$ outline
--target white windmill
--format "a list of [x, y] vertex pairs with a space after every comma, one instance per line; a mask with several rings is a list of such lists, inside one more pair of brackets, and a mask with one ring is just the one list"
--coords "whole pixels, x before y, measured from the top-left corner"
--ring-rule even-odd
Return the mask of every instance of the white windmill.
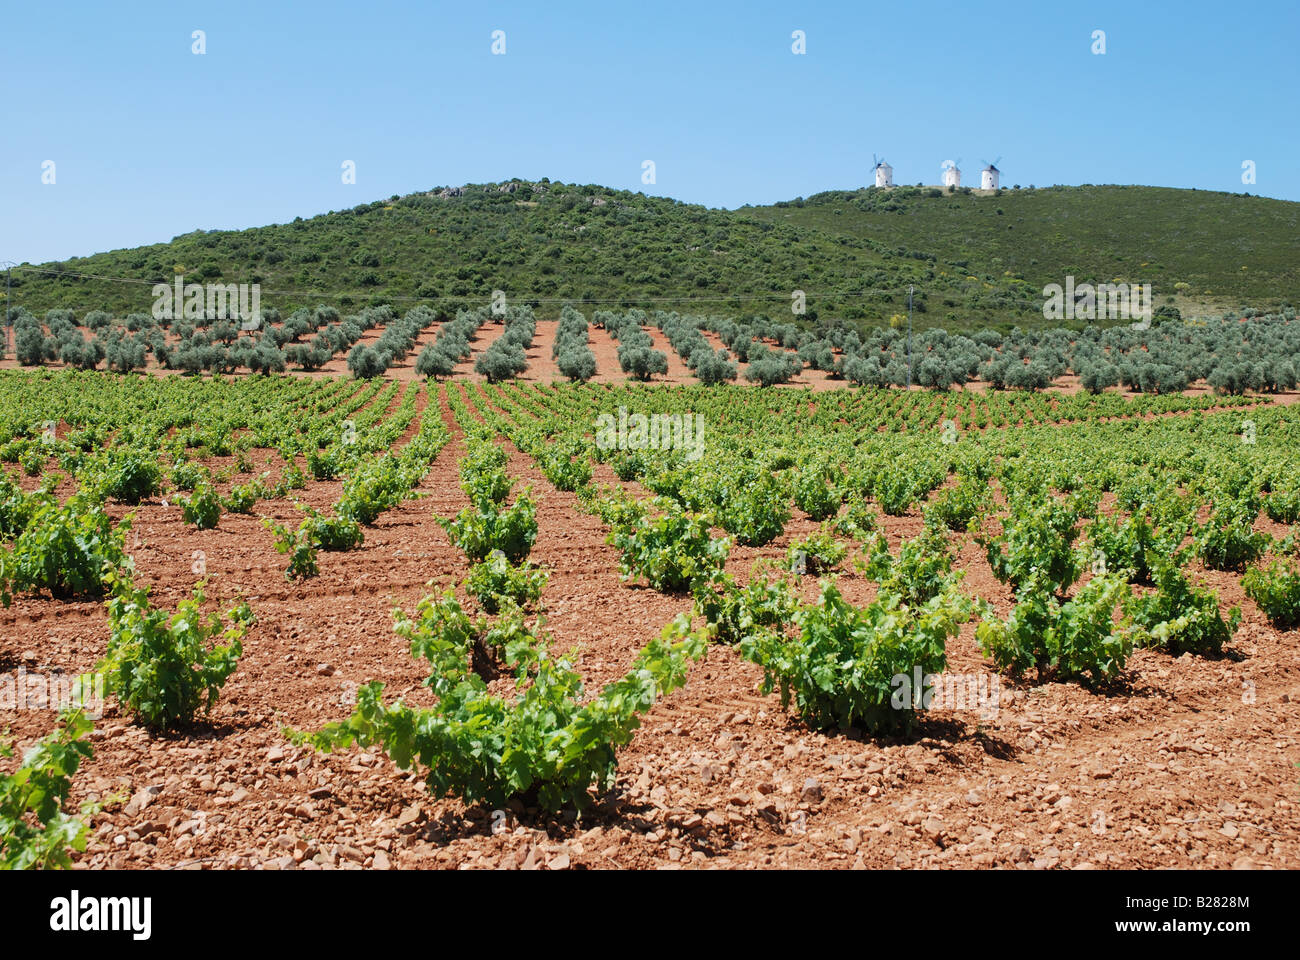
[[878, 158], [873, 153], [873, 166], [875, 177], [875, 187], [893, 187], [893, 168], [882, 158]]
[[941, 165], [942, 175], [942, 185], [949, 188], [956, 189], [961, 187], [961, 172], [958, 166], [962, 160], [959, 158], [957, 161], [947, 160]]
[[1000, 154], [991, 164], [987, 164], [982, 171], [981, 176], [981, 189], [986, 190], [999, 190], [999, 185], [1000, 171], [995, 164], [1001, 160]]

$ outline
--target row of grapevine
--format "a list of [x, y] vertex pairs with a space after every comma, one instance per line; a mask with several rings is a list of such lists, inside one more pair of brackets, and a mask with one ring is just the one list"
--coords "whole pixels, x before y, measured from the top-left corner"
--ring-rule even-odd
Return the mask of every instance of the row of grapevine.
[[[471, 428], [460, 467], [461, 485], [470, 504], [454, 518], [437, 518], [470, 565], [462, 587], [480, 611], [467, 610], [452, 590], [424, 597], [413, 614], [395, 610], [395, 632], [408, 643], [412, 656], [429, 660], [428, 686], [438, 699], [433, 708], [415, 708], [400, 700], [386, 704], [382, 682], [362, 686], [354, 714], [316, 732], [294, 734], [294, 739], [324, 750], [379, 744], [403, 770], [423, 766], [430, 791], [502, 807], [512, 799], [550, 811], [589, 805], [592, 789], [608, 790], [617, 770], [617, 749], [629, 742], [643, 715], [658, 698], [684, 683], [689, 663], [703, 655], [705, 641], [680, 617], [641, 650], [624, 676], [590, 699], [570, 658], [554, 653], [554, 640], [528, 614], [541, 600], [547, 573], [527, 559], [537, 536], [535, 505], [525, 489], [507, 506], [515, 481], [506, 473], [507, 455], [490, 431]], [[513, 677], [513, 692], [502, 696], [488, 686], [503, 675]], [[462, 424], [472, 420], [453, 391], [448, 400]]]

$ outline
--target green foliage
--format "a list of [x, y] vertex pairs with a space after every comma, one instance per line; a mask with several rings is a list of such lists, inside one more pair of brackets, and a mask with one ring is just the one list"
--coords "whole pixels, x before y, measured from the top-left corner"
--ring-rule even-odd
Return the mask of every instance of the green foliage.
[[530, 633], [517, 618], [504, 629], [504, 665], [515, 674], [515, 692], [511, 699], [490, 694], [485, 679], [471, 668], [477, 649], [494, 645], [483, 623], [471, 625], [450, 591], [440, 598], [424, 598], [413, 619], [396, 610], [396, 632], [410, 643], [412, 655], [428, 658], [432, 669], [426, 683], [438, 700], [429, 710], [382, 702], [383, 684], [372, 683], [360, 689], [354, 715], [313, 735], [292, 734], [294, 739], [325, 750], [378, 744], [401, 769], [427, 766], [426, 780], [434, 797], [452, 793], [468, 804], [503, 806], [512, 798], [554, 812], [591, 803], [591, 789], [608, 790], [617, 772], [617, 749], [629, 742], [643, 715], [659, 697], [684, 684], [689, 662], [703, 657], [707, 642], [680, 616], [640, 652], [626, 675], [589, 700], [585, 698], [580, 677], [567, 660], [554, 657], [547, 637]]
[[1041, 679], [1050, 675], [1062, 679], [1085, 677], [1094, 682], [1116, 677], [1122, 671], [1133, 646], [1133, 633], [1113, 622], [1114, 610], [1130, 596], [1130, 587], [1121, 575], [1094, 576], [1071, 600], [1061, 603], [1054, 593], [1055, 582], [1049, 575], [1041, 574], [1022, 584], [1017, 593], [1017, 602], [1007, 619], [1000, 621], [986, 616], [975, 632], [982, 650], [1000, 670], [1018, 673], [1035, 666]]
[[179, 495], [175, 497], [176, 502], [181, 508], [183, 521], [194, 524], [198, 530], [212, 529], [218, 525], [222, 513], [223, 501], [215, 487], [205, 482], [199, 484], [191, 495], [187, 497]]
[[664, 592], [684, 592], [697, 582], [710, 580], [720, 574], [731, 546], [726, 538], [711, 538], [709, 517], [682, 510], [676, 503], [660, 498], [655, 503], [659, 515], [641, 517], [636, 521], [614, 526], [606, 541], [621, 550], [620, 575], [625, 580], [644, 578], [651, 588]]
[[637, 480], [646, 471], [646, 463], [643, 451], [619, 452], [609, 460], [612, 469], [620, 481], [627, 482]]
[[646, 505], [635, 498], [624, 489], [620, 488], [602, 488], [603, 495], [595, 498], [593, 506], [596, 514], [606, 526], [617, 529], [635, 527], [648, 513]]
[[1292, 485], [1284, 489], [1274, 489], [1264, 503], [1264, 508], [1270, 518], [1275, 522], [1291, 524], [1300, 519], [1300, 484], [1293, 479]]
[[453, 544], [460, 548], [471, 563], [481, 563], [495, 550], [501, 552], [510, 563], [518, 563], [528, 556], [537, 536], [536, 505], [526, 491], [517, 497], [513, 505], [507, 509], [501, 509], [493, 502], [465, 508], [452, 520], [435, 518], [447, 532]]
[[130, 448], [120, 451], [110, 451], [106, 459], [104, 474], [99, 489], [103, 496], [133, 505], [158, 495], [162, 489], [163, 471], [156, 459], [144, 451]]
[[538, 463], [547, 478], [558, 491], [574, 491], [590, 483], [592, 476], [592, 465], [578, 446], [566, 444], [547, 446], [538, 457]]
[[364, 532], [358, 522], [346, 516], [327, 517], [305, 504], [298, 504], [298, 508], [307, 515], [300, 527], [314, 546], [327, 551], [347, 551], [360, 546], [364, 540]]
[[[485, 464], [475, 467], [467, 459], [461, 461], [461, 486], [473, 504], [484, 509], [504, 504], [510, 493], [513, 483], [503, 466]], [[500, 450], [495, 445], [491, 445], [493, 449]]]
[[124, 535], [129, 526], [129, 518], [115, 526], [101, 505], [74, 498], [62, 506], [51, 496], [43, 496], [35, 506], [25, 527], [16, 539], [10, 552], [0, 558], [0, 598], [7, 607], [14, 593], [47, 590], [57, 599], [101, 595], [107, 571], [125, 565], [128, 561], [124, 547]]
[[406, 475], [398, 458], [389, 453], [376, 460], [368, 462], [344, 482], [341, 495], [336, 505], [336, 511], [339, 516], [370, 527], [383, 512], [391, 509], [412, 496], [412, 478]]
[[801, 468], [797, 473], [794, 484], [794, 503], [813, 520], [820, 521], [835, 515], [839, 510], [842, 500], [841, 494], [838, 488], [839, 471], [829, 463], [810, 463]]
[[26, 493], [19, 484], [7, 474], [0, 474], [0, 537], [9, 538], [19, 533], [26, 528], [41, 502], [41, 496]]
[[778, 479], [767, 471], [760, 471], [751, 476], [739, 474], [731, 478], [716, 512], [719, 525], [736, 538], [737, 543], [747, 546], [763, 546], [780, 536], [791, 516], [788, 491]]
[[1220, 613], [1217, 595], [1213, 590], [1194, 587], [1177, 565], [1167, 558], [1153, 560], [1153, 578], [1157, 589], [1147, 594], [1133, 594], [1125, 605], [1125, 613], [1134, 625], [1133, 637], [1135, 646], [1161, 648], [1175, 656], [1188, 653], [1206, 656], [1217, 656], [1225, 643], [1230, 641], [1241, 621], [1240, 608], [1233, 607], [1226, 622]]
[[866, 575], [879, 583], [881, 590], [897, 595], [903, 603], [910, 605], [924, 604], [957, 581], [952, 572], [952, 558], [943, 527], [930, 525], [923, 529], [922, 536], [903, 542], [897, 557], [891, 555], [884, 537], [875, 533], [864, 547], [870, 557], [862, 568]]
[[1228, 500], [1221, 504], [1198, 532], [1195, 545], [1197, 555], [1211, 570], [1242, 571], [1262, 555], [1271, 542], [1270, 536], [1253, 530], [1253, 524], [1258, 514], [1259, 503], [1252, 498]]
[[1185, 552], [1180, 545], [1192, 527], [1189, 522], [1170, 519], [1157, 528], [1149, 514], [1144, 510], [1124, 519], [1114, 516], [1097, 516], [1088, 531], [1090, 543], [1105, 561], [1105, 569], [1114, 572], [1127, 571], [1131, 581], [1147, 584], [1153, 582], [1153, 569], [1163, 561], [1181, 566]]
[[876, 500], [885, 514], [892, 516], [901, 516], [906, 514], [918, 498], [913, 479], [902, 471], [892, 471], [878, 477], [872, 492]]
[[834, 521], [834, 529], [836, 533], [860, 541], [864, 540], [878, 529], [876, 514], [864, 497], [855, 493], [846, 498], [845, 507]]
[[1074, 505], [1049, 496], [1025, 502], [1013, 502], [1010, 514], [1002, 519], [1003, 531], [1001, 537], [982, 539], [988, 560], [997, 579], [1017, 588], [1035, 578], [1058, 593], [1064, 593], [1078, 578], [1082, 569], [1081, 559], [1072, 546], [1078, 535], [1075, 525], [1079, 515]]
[[[107, 603], [110, 629], [107, 656], [99, 668], [105, 675], [106, 690], [117, 695], [123, 707], [151, 728], [162, 730], [189, 726], [199, 711], [210, 712], [230, 675], [236, 670], [242, 650], [242, 637], [255, 618], [247, 605], [242, 603], [225, 614], [233, 623], [223, 631], [222, 618], [214, 612], [205, 618], [201, 611], [205, 598], [202, 582], [194, 588], [193, 597], [179, 602], [174, 616], [149, 605], [149, 588], [136, 588], [124, 577], [113, 577], [113, 595]], [[225, 642], [209, 646], [209, 641], [218, 636]]]
[[847, 547], [835, 540], [829, 530], [823, 529], [818, 532], [791, 544], [787, 554], [790, 569], [796, 574], [817, 576], [837, 568], [847, 554]]
[[241, 514], [248, 514], [266, 492], [260, 481], [256, 479], [248, 483], [232, 485], [231, 492], [222, 502], [223, 508], [230, 513]]
[[1280, 629], [1289, 629], [1300, 624], [1300, 572], [1291, 564], [1276, 558], [1267, 566], [1251, 568], [1242, 579], [1242, 585], [1247, 596], [1257, 604], [1274, 626]]
[[918, 666], [923, 674], [940, 673], [946, 664], [945, 644], [970, 616], [971, 603], [952, 586], [920, 606], [908, 607], [898, 596], [882, 591], [874, 602], [859, 610], [845, 601], [834, 583], [823, 582], [819, 601], [810, 605], [800, 604], [792, 619], [796, 635], [789, 637], [773, 629], [756, 630], [741, 638], [742, 655], [763, 667], [765, 694], [779, 687], [783, 707], [793, 704], [805, 721], [815, 728], [859, 727], [873, 734], [905, 732], [916, 722], [915, 704], [910, 698], [896, 704], [894, 677], [911, 677]]
[[706, 620], [711, 637], [719, 642], [736, 643], [756, 629], [765, 628], [781, 629], [792, 620], [799, 603], [787, 576], [773, 576], [764, 561], [756, 564], [745, 587], [741, 587], [726, 573], [709, 580], [697, 580], [693, 587], [695, 612]]
[[498, 441], [495, 434], [485, 426], [471, 424], [466, 440], [466, 453], [458, 462], [459, 474], [462, 480], [476, 473], [497, 468], [505, 468], [509, 461], [509, 454], [505, 447]]
[[306, 579], [319, 575], [319, 568], [317, 558], [319, 544], [305, 522], [295, 529], [291, 529], [268, 518], [263, 518], [262, 525], [273, 533], [276, 552], [290, 556], [290, 561], [285, 575], [286, 579]]
[[931, 518], [954, 531], [965, 531], [973, 519], [986, 509], [991, 497], [987, 482], [971, 476], [962, 476], [956, 485], [941, 491], [932, 497], [924, 509], [924, 514], [927, 520]]
[[277, 487], [277, 498], [292, 490], [306, 489], [307, 480], [305, 475], [295, 462], [289, 460], [282, 470], [281, 479]]
[[536, 603], [540, 598], [548, 578], [547, 570], [531, 566], [527, 560], [517, 566], [510, 564], [501, 551], [493, 551], [486, 560], [471, 566], [465, 585], [468, 593], [476, 599], [483, 610], [489, 614], [496, 614], [503, 605], [503, 601], [508, 601], [522, 608]]
[[208, 471], [200, 464], [189, 461], [181, 461], [176, 463], [171, 470], [168, 480], [172, 487], [180, 491], [191, 492], [195, 490], [197, 486], [208, 478]]
[[[89, 831], [84, 817], [98, 810], [98, 804], [83, 804], [80, 818], [63, 812], [71, 787], [71, 781], [82, 761], [93, 756], [92, 748], [86, 738], [94, 725], [81, 709], [64, 712], [56, 728], [27, 752], [18, 768], [11, 775], [0, 774], [0, 870], [63, 869], [72, 867], [70, 852], [86, 850]], [[0, 741], [0, 756], [12, 757], [12, 747]]]
[[346, 448], [340, 444], [332, 444], [323, 450], [317, 449], [309, 450], [306, 454], [307, 467], [313, 478], [319, 481], [336, 479], [344, 474], [349, 460]]

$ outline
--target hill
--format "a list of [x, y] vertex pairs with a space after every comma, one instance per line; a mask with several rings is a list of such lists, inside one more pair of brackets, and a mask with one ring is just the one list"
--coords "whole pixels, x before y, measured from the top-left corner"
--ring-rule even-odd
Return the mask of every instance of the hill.
[[343, 311], [390, 302], [400, 309], [422, 300], [445, 311], [486, 302], [494, 289], [533, 305], [540, 316], [555, 316], [564, 300], [587, 301], [589, 306], [654, 307], [709, 314], [762, 314], [789, 320], [792, 290], [807, 292], [808, 319], [839, 317], [875, 326], [904, 311], [907, 284], [916, 284], [917, 326], [976, 327], [1042, 326], [1042, 286], [1065, 280], [1151, 282], [1156, 305], [1174, 304], [1187, 313], [1251, 307], [1272, 311], [1300, 288], [1300, 204], [1249, 196], [1147, 187], [1061, 187], [1004, 191], [988, 196], [909, 187], [830, 192], [769, 206], [727, 211], [590, 185], [571, 185], [543, 180], [436, 189], [286, 223], [235, 231], [195, 231], [160, 244], [14, 269], [12, 303], [38, 313], [52, 307], [146, 313], [152, 302], [149, 285], [184, 273], [187, 282], [260, 283], [263, 304], [284, 311], [325, 303]]
[[[1027, 286], [1038, 322], [1042, 287], [1073, 275], [1077, 281], [1151, 283], [1157, 304], [1174, 303], [1184, 313], [1218, 312], [1251, 306], [1274, 310], [1300, 289], [1300, 204], [1253, 196], [1156, 187], [1090, 186], [1000, 191], [998, 195], [946, 194], [933, 187], [829, 192], [769, 207], [743, 208], [740, 213], [833, 237], [888, 239], [901, 250], [922, 250], [935, 257], [940, 304], [950, 325], [967, 326], [972, 319], [1004, 320]], [[930, 294], [930, 312], [935, 312], [936, 294]]]

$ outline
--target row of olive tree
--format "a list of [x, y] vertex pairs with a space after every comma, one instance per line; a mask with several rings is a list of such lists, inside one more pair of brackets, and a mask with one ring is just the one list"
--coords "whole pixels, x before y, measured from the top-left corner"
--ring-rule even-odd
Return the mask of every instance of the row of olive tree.
[[602, 324], [618, 343], [617, 354], [621, 370], [629, 376], [642, 381], [649, 381], [655, 374], [666, 375], [668, 371], [667, 355], [654, 348], [653, 341], [644, 328], [650, 319], [643, 310], [633, 309], [624, 314], [607, 311], [598, 311]]
[[597, 368], [595, 356], [589, 345], [588, 322], [585, 315], [566, 303], [562, 308], [551, 355], [561, 374], [574, 382], [585, 382], [595, 375]]
[[510, 306], [504, 313], [504, 331], [475, 362], [474, 370], [492, 383], [516, 377], [528, 368], [526, 351], [531, 348], [536, 330], [536, 321], [530, 306]]

